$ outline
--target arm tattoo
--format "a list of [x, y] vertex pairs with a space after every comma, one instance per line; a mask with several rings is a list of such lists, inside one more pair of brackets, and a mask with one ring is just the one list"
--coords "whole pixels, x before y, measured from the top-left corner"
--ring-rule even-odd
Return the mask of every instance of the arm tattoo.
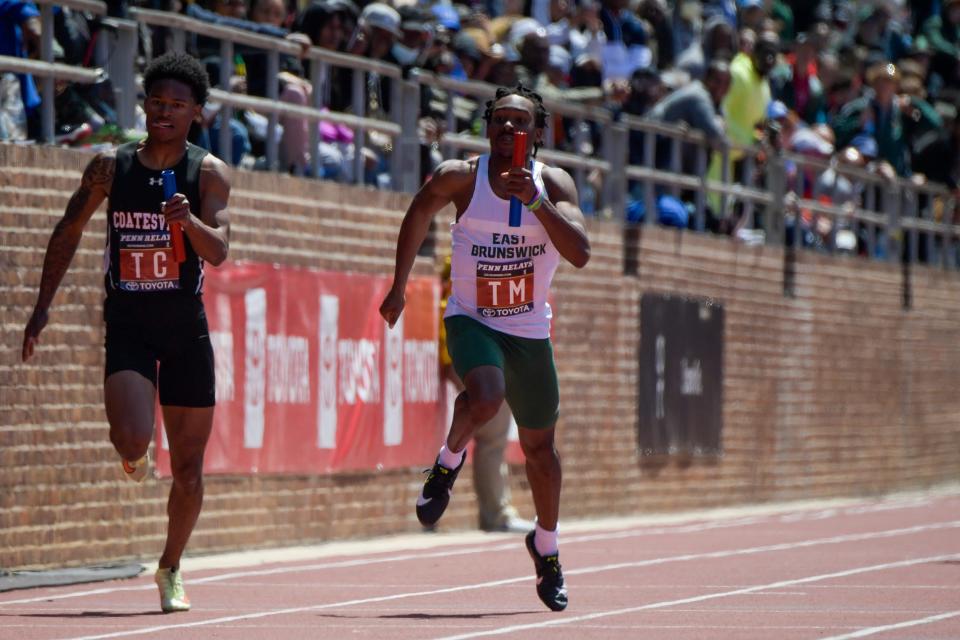
[[[48, 309], [62, 279], [66, 273], [81, 240], [83, 228], [93, 212], [90, 207], [95, 208], [109, 189], [114, 174], [115, 160], [111, 157], [98, 156], [90, 162], [83, 175], [80, 185], [67, 204], [63, 218], [58, 222], [54, 229], [47, 247], [37, 302], [37, 308]], [[91, 198], [97, 199], [95, 203], [91, 202]]]
[[54, 231], [55, 236], [60, 229], [66, 229], [72, 223], [76, 221], [80, 218], [85, 207], [91, 196], [91, 187], [83, 180], [78, 188], [71, 197], [67, 204], [63, 218], [57, 224]]
[[115, 169], [115, 158], [108, 156], [98, 156], [93, 159], [85, 172], [82, 180], [93, 185], [104, 186], [112, 181]]
[[100, 190], [107, 194], [112, 181], [115, 168], [115, 158], [99, 155], [93, 159], [85, 170], [78, 188], [69, 201], [63, 219], [56, 227], [70, 225], [82, 217], [91, 196], [95, 190]]

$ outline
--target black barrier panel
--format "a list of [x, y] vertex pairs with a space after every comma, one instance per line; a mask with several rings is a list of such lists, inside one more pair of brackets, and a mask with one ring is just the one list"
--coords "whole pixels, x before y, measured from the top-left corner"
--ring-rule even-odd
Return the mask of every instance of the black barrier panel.
[[713, 457], [721, 454], [724, 309], [715, 301], [648, 293], [642, 296], [640, 324], [638, 438], [641, 458], [660, 458], [674, 456], [681, 460], [697, 457]]

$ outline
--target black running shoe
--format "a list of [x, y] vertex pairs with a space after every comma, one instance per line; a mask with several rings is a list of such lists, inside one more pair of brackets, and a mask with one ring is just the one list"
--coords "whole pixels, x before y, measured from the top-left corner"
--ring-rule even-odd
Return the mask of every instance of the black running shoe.
[[542, 557], [537, 551], [534, 543], [535, 531], [530, 531], [525, 538], [526, 548], [534, 562], [537, 578], [537, 593], [542, 602], [550, 609], [554, 611], [563, 611], [568, 605], [568, 595], [557, 554]]
[[416, 503], [416, 514], [421, 524], [426, 527], [431, 527], [440, 519], [448, 504], [454, 483], [467, 458], [465, 452], [460, 464], [453, 471], [441, 465], [438, 458], [431, 470]]

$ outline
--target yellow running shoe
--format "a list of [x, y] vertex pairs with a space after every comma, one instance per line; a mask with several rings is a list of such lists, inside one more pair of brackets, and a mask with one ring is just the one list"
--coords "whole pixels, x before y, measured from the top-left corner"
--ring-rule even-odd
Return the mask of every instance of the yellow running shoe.
[[159, 589], [161, 601], [161, 608], [163, 612], [167, 613], [191, 610], [191, 605], [189, 599], [184, 590], [181, 571], [169, 568], [158, 568], [155, 574], [155, 581]]
[[150, 470], [150, 459], [147, 453], [141, 459], [131, 462], [124, 459], [121, 460], [122, 468], [125, 476], [134, 482], [141, 483], [147, 476]]

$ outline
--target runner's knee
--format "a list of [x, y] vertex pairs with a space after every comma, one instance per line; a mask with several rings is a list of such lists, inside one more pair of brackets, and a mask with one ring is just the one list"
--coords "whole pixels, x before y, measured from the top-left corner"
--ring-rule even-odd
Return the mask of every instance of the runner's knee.
[[122, 458], [126, 460], [133, 461], [139, 460], [147, 453], [152, 437], [152, 430], [131, 427], [127, 428], [111, 428], [110, 433], [110, 439], [115, 449]]
[[202, 466], [203, 468], [203, 460], [202, 456], [195, 457], [191, 456], [186, 460], [172, 466], [171, 470], [174, 482], [182, 490], [191, 493], [202, 491], [203, 483]]
[[503, 396], [498, 394], [476, 394], [469, 397], [468, 408], [472, 422], [476, 425], [483, 425], [490, 421], [497, 413], [503, 401]]
[[537, 465], [549, 463], [558, 455], [554, 446], [554, 441], [552, 437], [547, 437], [527, 438], [521, 437], [521, 447], [527, 462]]

